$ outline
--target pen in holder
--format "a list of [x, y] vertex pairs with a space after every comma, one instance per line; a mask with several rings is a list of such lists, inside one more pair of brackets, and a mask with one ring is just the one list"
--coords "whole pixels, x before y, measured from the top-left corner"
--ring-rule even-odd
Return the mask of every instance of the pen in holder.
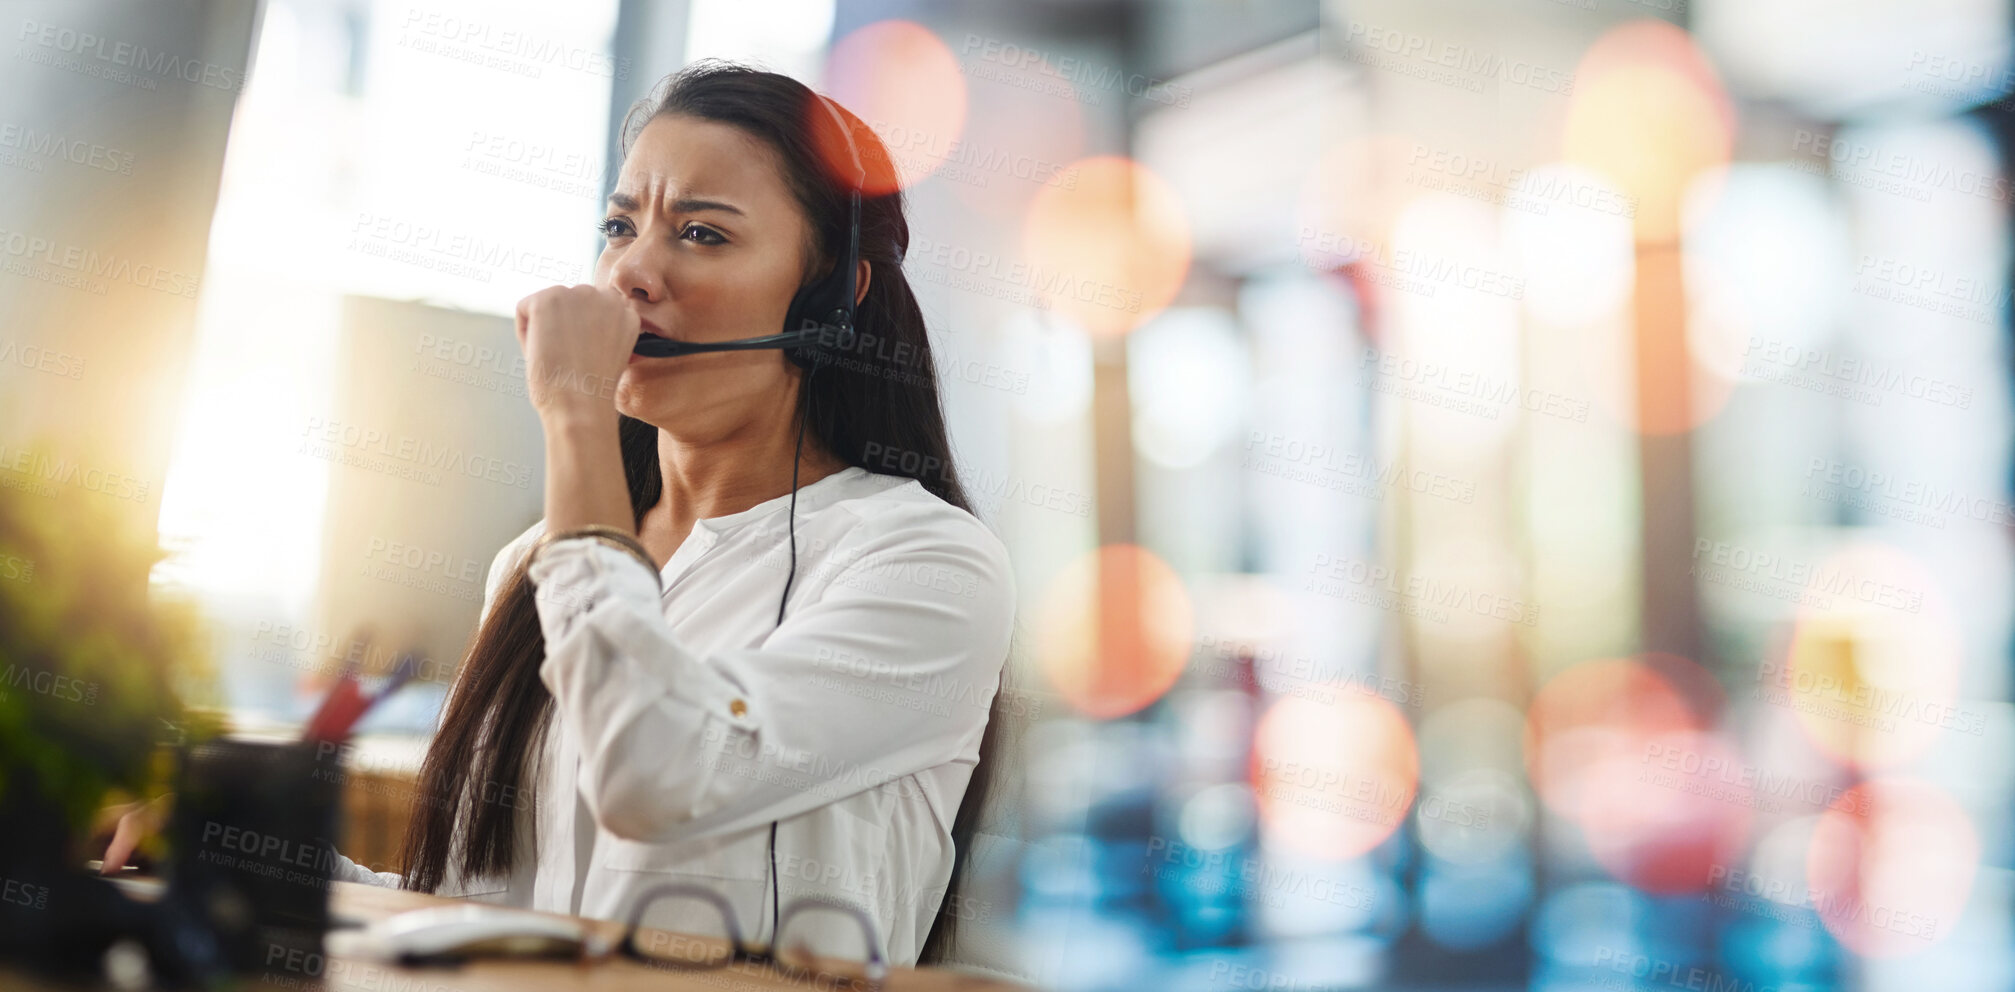
[[173, 854], [167, 896], [207, 923], [231, 967], [243, 974], [271, 967], [275, 961], [300, 961], [302, 954], [320, 954], [329, 924], [329, 903], [343, 775], [341, 747], [326, 741], [263, 741], [220, 738], [180, 752], [176, 798], [168, 832]]

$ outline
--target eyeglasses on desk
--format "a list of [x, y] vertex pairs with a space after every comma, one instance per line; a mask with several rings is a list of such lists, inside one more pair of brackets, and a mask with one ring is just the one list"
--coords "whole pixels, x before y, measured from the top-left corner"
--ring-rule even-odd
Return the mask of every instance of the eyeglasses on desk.
[[[775, 938], [768, 947], [747, 942], [726, 898], [708, 887], [687, 883], [667, 883], [642, 892], [634, 903], [616, 953], [652, 966], [678, 970], [716, 969], [739, 963], [766, 965], [820, 987], [868, 991], [881, 989], [888, 970], [872, 918], [860, 906], [822, 896], [801, 896], [782, 908], [778, 914]], [[701, 932], [640, 932], [642, 921], [651, 909], [672, 908], [685, 919], [702, 919]], [[829, 929], [858, 932], [859, 945], [841, 947], [838, 954], [814, 953], [813, 934], [827, 934]]]

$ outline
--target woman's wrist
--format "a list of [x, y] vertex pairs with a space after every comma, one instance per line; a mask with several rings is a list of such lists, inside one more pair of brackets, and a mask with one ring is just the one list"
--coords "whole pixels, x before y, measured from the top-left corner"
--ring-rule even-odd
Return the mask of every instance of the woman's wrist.
[[594, 435], [606, 431], [613, 431], [620, 418], [613, 404], [607, 401], [589, 397], [571, 399], [554, 398], [536, 411], [548, 437], [576, 434]]

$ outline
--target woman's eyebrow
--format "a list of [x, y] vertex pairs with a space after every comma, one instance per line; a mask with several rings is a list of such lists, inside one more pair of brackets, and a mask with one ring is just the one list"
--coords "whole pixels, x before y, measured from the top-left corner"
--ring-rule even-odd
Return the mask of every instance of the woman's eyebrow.
[[[710, 210], [745, 216], [744, 212], [731, 204], [719, 201], [695, 198], [681, 198], [670, 204], [673, 212], [691, 213]], [[633, 212], [639, 208], [639, 201], [635, 196], [624, 192], [614, 192], [608, 199], [609, 205], [617, 209]]]

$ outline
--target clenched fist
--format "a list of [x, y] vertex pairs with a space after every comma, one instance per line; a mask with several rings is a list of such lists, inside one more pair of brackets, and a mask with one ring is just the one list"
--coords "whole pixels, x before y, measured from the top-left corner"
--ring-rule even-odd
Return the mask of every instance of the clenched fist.
[[606, 416], [613, 421], [615, 388], [640, 333], [640, 318], [618, 289], [585, 285], [547, 287], [520, 300], [516, 309], [516, 333], [525, 359], [529, 400], [542, 418], [579, 415]]

